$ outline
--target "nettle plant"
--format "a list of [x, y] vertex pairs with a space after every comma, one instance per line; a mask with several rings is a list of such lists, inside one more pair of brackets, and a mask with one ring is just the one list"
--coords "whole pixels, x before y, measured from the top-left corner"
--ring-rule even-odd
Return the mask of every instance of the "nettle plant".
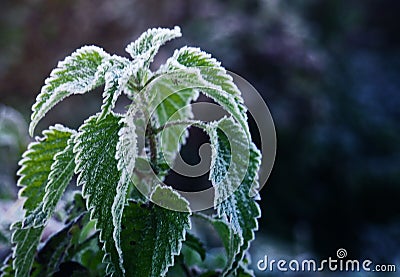
[[[224, 68], [211, 56], [197, 48], [185, 47], [179, 49], [155, 72], [150, 71], [150, 66], [160, 46], [170, 40], [181, 36], [180, 28], [169, 29], [160, 28], [148, 30], [126, 48], [132, 59], [109, 54], [97, 46], [84, 46], [58, 64], [47, 79], [34, 105], [29, 131], [32, 136], [37, 124], [53, 106], [70, 95], [85, 93], [104, 85], [102, 110], [85, 120], [77, 131], [58, 124], [43, 131], [43, 135], [30, 144], [20, 163], [19, 177], [20, 197], [26, 198], [24, 203], [25, 217], [12, 225], [13, 252], [3, 265], [3, 276], [78, 276], [82, 275], [99, 276], [252, 276], [252, 271], [248, 269], [249, 259], [246, 253], [254, 236], [260, 211], [256, 202], [260, 161], [260, 153], [251, 140], [244, 103], [239, 90]], [[191, 203], [178, 191], [163, 183], [188, 135], [189, 126], [200, 128], [209, 136], [212, 152], [209, 178], [212, 184], [214, 213], [191, 210]], [[57, 214], [64, 219], [65, 227], [40, 244], [43, 231], [68, 185], [77, 174], [76, 184], [82, 188]], [[198, 99], [199, 93], [203, 93], [221, 106], [230, 115], [211, 122], [194, 120], [190, 104]], [[223, 259], [207, 250], [192, 227], [192, 221], [204, 222], [214, 230], [225, 250]], [[132, 101], [123, 114], [112, 111], [118, 98], [123, 93]]]

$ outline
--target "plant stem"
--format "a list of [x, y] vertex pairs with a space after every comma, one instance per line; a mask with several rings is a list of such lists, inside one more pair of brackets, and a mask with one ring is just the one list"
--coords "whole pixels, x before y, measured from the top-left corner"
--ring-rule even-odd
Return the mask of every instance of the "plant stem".
[[154, 128], [151, 123], [151, 121], [149, 118], [148, 123], [146, 129], [146, 140], [148, 141], [148, 145], [150, 154], [150, 160], [151, 166], [155, 174], [158, 174], [157, 163], [157, 149], [156, 136], [156, 132], [154, 132]]
[[193, 212], [192, 215], [194, 217], [196, 217], [205, 221], [212, 224], [213, 223], [213, 219], [211, 217], [199, 212]]
[[196, 120], [183, 120], [179, 121], [169, 121], [163, 125], [158, 128], [154, 129], [155, 134], [160, 132], [166, 128], [174, 126], [185, 125], [191, 125], [204, 129], [208, 126], [206, 124], [200, 121]]
[[[148, 147], [150, 156], [150, 163], [153, 170], [155, 174], [159, 174], [157, 167], [157, 149], [156, 136], [157, 132], [155, 131], [155, 127], [153, 126], [151, 121], [151, 117], [148, 111], [144, 108], [140, 110], [143, 114], [145, 118], [145, 122], [147, 122], [145, 133], [145, 142]], [[142, 103], [146, 103], [145, 99], [144, 99], [142, 91], [138, 91], [140, 92], [137, 94], [139, 99]], [[138, 103], [133, 103], [134, 106]]]

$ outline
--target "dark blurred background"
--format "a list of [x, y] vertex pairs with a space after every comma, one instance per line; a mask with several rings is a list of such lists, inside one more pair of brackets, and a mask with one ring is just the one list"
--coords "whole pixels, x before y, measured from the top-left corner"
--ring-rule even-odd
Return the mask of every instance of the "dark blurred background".
[[[400, 2], [393, 0], [350, 0], [346, 1], [328, 0], [321, 1], [313, 0], [291, 1], [268, 0], [200, 1], [191, 0], [147, 1], [122, 0], [118, 1], [95, 0], [1, 0], [0, 7], [0, 122], [1, 179], [0, 202], [11, 203], [16, 191], [15, 184], [16, 163], [26, 141], [26, 128], [15, 128], [29, 121], [30, 109], [45, 79], [58, 61], [82, 45], [91, 44], [102, 46], [106, 51], [126, 56], [125, 46], [150, 27], [172, 27], [179, 24], [184, 37], [169, 43], [160, 51], [155, 67], [172, 54], [173, 49], [184, 45], [197, 46], [214, 55], [228, 69], [244, 77], [256, 87], [268, 104], [276, 125], [278, 144], [276, 163], [267, 184], [262, 191], [262, 217], [256, 241], [251, 249], [254, 262], [268, 254], [272, 258], [289, 257], [310, 257], [319, 258], [336, 257], [337, 248], [345, 248], [350, 258], [368, 258], [377, 263], [400, 263], [400, 50], [399, 21]], [[71, 127], [77, 127], [90, 114], [98, 110], [101, 104], [101, 91], [80, 96], [74, 96], [55, 108], [39, 126], [39, 130], [57, 122], [62, 122]], [[0, 217], [7, 218], [5, 211]]]

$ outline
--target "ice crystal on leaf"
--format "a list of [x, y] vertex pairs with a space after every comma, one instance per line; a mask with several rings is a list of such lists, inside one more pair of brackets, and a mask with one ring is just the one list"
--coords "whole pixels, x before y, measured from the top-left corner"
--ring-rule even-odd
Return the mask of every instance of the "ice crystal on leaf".
[[133, 59], [139, 59], [144, 61], [144, 66], [148, 66], [152, 62], [160, 47], [168, 41], [181, 36], [181, 32], [180, 28], [176, 26], [174, 29], [156, 28], [150, 29], [144, 33], [134, 42], [133, 42], [126, 47], [126, 51], [130, 54]]
[[50, 73], [50, 77], [45, 80], [45, 84], [37, 97], [36, 102], [32, 108], [33, 113], [32, 114], [29, 129], [30, 134], [33, 135], [34, 130], [39, 120], [43, 118], [47, 112], [59, 102], [70, 95], [77, 94], [83, 94], [103, 84], [104, 82], [104, 76], [101, 76], [97, 73], [100, 65], [110, 56], [102, 49], [95, 46], [85, 46], [77, 50], [63, 61], [58, 63], [57, 67]]

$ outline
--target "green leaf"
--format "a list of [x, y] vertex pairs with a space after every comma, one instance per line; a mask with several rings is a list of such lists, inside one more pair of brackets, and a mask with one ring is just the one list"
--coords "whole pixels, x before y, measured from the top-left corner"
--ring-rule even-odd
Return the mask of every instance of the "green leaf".
[[228, 221], [234, 233], [240, 236], [240, 248], [233, 260], [228, 256], [228, 264], [233, 268], [227, 267], [228, 272], [235, 270], [254, 238], [254, 231], [258, 229], [257, 219], [260, 215], [260, 210], [258, 205], [253, 197], [254, 191], [258, 186], [258, 172], [260, 164], [260, 153], [254, 144], [248, 142], [245, 134], [238, 124], [231, 119], [223, 119], [211, 125], [208, 130], [213, 149], [211, 172], [210, 173], [210, 179], [216, 191], [215, 196], [215, 204], [218, 215]]
[[13, 232], [12, 239], [12, 243], [15, 244], [13, 251], [13, 267], [15, 271], [15, 276], [22, 277], [29, 276], [36, 252], [44, 227], [45, 226], [35, 227], [22, 228], [22, 222], [17, 222], [12, 225]]
[[218, 234], [221, 239], [225, 249], [227, 257], [227, 262], [225, 266], [225, 269], [230, 269], [232, 266], [235, 260], [236, 255], [239, 251], [242, 239], [239, 235], [240, 234], [235, 234], [230, 226], [224, 220], [215, 218], [210, 218], [209, 220], [214, 227]]
[[[212, 147], [212, 157], [210, 175], [210, 179], [215, 189], [215, 197], [214, 204], [220, 217], [227, 216], [230, 223], [232, 223], [232, 227], [235, 232], [241, 234], [242, 231], [239, 222], [239, 215], [236, 210], [235, 204], [229, 201], [225, 201], [237, 190], [245, 176], [249, 162], [249, 142], [245, 133], [241, 126], [235, 122], [232, 118], [224, 118], [216, 122], [211, 123], [207, 129]], [[233, 202], [237, 200], [232, 199]]]
[[[122, 126], [118, 133], [119, 139], [116, 148], [116, 153], [115, 158], [118, 160], [117, 167], [121, 174], [117, 187], [117, 193], [112, 206], [112, 215], [113, 223], [115, 227], [113, 233], [114, 241], [120, 257], [120, 266], [123, 267], [123, 257], [120, 238], [121, 228], [121, 222], [129, 187], [132, 182], [132, 175], [134, 171], [136, 159], [138, 155], [137, 142], [136, 127], [134, 123], [135, 106], [133, 104], [125, 115], [119, 122]], [[140, 201], [142, 196], [136, 187], [132, 187], [136, 194], [135, 200]]]
[[122, 178], [128, 178], [133, 172], [135, 168], [135, 164], [138, 153], [137, 139], [136, 128], [134, 118], [136, 111], [135, 105], [133, 104], [125, 115], [121, 118], [120, 122], [119, 122], [122, 126], [118, 133], [119, 139], [116, 148], [116, 154], [115, 156], [118, 161], [117, 166], [119, 171], [121, 171], [123, 176]]
[[[170, 121], [182, 121], [194, 118], [193, 117], [192, 110], [189, 104], [198, 98], [198, 93], [194, 90], [190, 89], [186, 89], [169, 95], [166, 98], [164, 94], [158, 93], [156, 98], [152, 102], [151, 106], [155, 106], [156, 103], [160, 102], [155, 109], [157, 126], [160, 127]], [[168, 164], [172, 164], [182, 145], [186, 144], [186, 139], [189, 134], [186, 126], [182, 125], [175, 125], [164, 129], [161, 133], [160, 147], [164, 158]], [[164, 99], [161, 100], [162, 96]]]
[[[54, 175], [50, 179], [51, 172], [57, 163], [55, 160], [59, 153], [63, 153], [67, 146], [67, 142], [74, 132], [60, 125], [57, 125], [43, 132], [43, 138], [39, 138], [28, 146], [28, 150], [23, 154], [23, 158], [20, 162], [21, 168], [18, 172], [19, 177], [18, 185], [23, 187], [20, 192], [20, 196], [27, 198], [23, 206], [26, 212], [24, 221], [15, 223], [13, 229], [12, 242], [15, 243], [13, 255], [13, 265], [16, 272], [22, 276], [29, 274], [37, 247], [46, 221], [51, 216], [52, 210], [48, 208], [46, 213], [43, 212], [43, 207], [45, 195], [45, 187], [55, 179]], [[70, 181], [60, 177], [59, 181], [66, 182], [57, 187], [59, 196], [63, 191], [62, 187]], [[52, 199], [54, 204], [53, 209], [58, 199]]]
[[[177, 70], [170, 72], [164, 73], [158, 76], [149, 83], [137, 98], [141, 97], [147, 101], [141, 108], [147, 110], [143, 112], [144, 115], [149, 114], [154, 120], [154, 128], [160, 128], [170, 121], [184, 121], [193, 118], [192, 110], [190, 105], [191, 101], [195, 101], [199, 95], [196, 87], [203, 87], [203, 80], [199, 78], [198, 73], [194, 70]], [[161, 136], [159, 145], [159, 149], [167, 163], [171, 166], [182, 145], [186, 142], [186, 138], [188, 134], [187, 126], [181, 125], [175, 125], [161, 130]], [[145, 118], [145, 122], [149, 119]]]
[[246, 108], [243, 103], [240, 91], [234, 83], [232, 78], [216, 59], [212, 58], [210, 54], [202, 51], [198, 48], [190, 47], [185, 46], [185, 47], [175, 51], [173, 56], [160, 68], [159, 72], [169, 72], [176, 70], [195, 69], [199, 71], [199, 75], [203, 80], [203, 85], [200, 89], [203, 93], [212, 98], [234, 117], [241, 125], [249, 137], [250, 135], [247, 123]]
[[71, 136], [67, 143], [66, 148], [61, 152], [55, 155], [55, 160], [51, 167], [51, 171], [48, 178], [48, 182], [45, 188], [45, 195], [43, 201], [43, 208], [42, 210], [44, 214], [42, 217], [47, 220], [53, 213], [55, 209], [57, 204], [61, 198], [64, 192], [71, 180], [74, 173], [75, 163], [75, 156], [73, 152], [74, 138], [75, 137]]
[[21, 167], [17, 174], [19, 175], [18, 186], [23, 187], [18, 194], [22, 197], [27, 197], [23, 207], [26, 211], [25, 218], [23, 222], [23, 226], [36, 226], [43, 225], [51, 214], [52, 210], [48, 208], [46, 213], [43, 213], [43, 208], [46, 190], [46, 186], [50, 185], [53, 188], [57, 188], [57, 197], [51, 200], [54, 207], [66, 186], [69, 182], [72, 173], [68, 172], [68, 168], [62, 168], [58, 165], [60, 161], [56, 160], [65, 158], [60, 154], [67, 148], [67, 143], [74, 131], [73, 131], [58, 124], [43, 132], [43, 138], [36, 138], [37, 142], [34, 142], [29, 145], [27, 150], [23, 155], [23, 159], [18, 163]]
[[127, 276], [133, 276], [154, 277], [165, 276], [169, 267], [173, 265], [174, 261], [174, 256], [179, 255], [182, 247], [182, 242], [185, 238], [186, 230], [191, 229], [189, 207], [189, 203], [167, 187], [157, 186], [152, 196], [157, 199], [156, 202], [164, 200], [169, 205], [172, 201], [178, 206], [187, 210], [189, 212], [179, 212], [170, 210], [154, 205], [150, 205], [140, 204], [130, 201], [124, 212], [122, 222], [123, 229], [121, 235], [124, 258], [124, 263]]
[[126, 51], [130, 54], [133, 59], [139, 59], [144, 61], [144, 67], [148, 67], [151, 62], [152, 62], [160, 47], [170, 40], [181, 36], [181, 32], [179, 27], [175, 25], [174, 29], [160, 28], [154, 28], [148, 30], [144, 33], [135, 41], [131, 43], [126, 47]]
[[104, 77], [99, 74], [99, 66], [102, 64], [103, 60], [108, 58], [110, 56], [102, 49], [95, 46], [85, 46], [77, 50], [63, 61], [59, 62], [56, 68], [50, 73], [50, 77], [45, 80], [45, 84], [42, 88], [40, 94], [37, 96], [36, 101], [32, 108], [31, 122], [29, 128], [30, 135], [32, 135], [37, 124], [52, 107], [65, 98], [73, 94], [83, 94], [97, 87], [104, 83]]
[[[87, 212], [85, 200], [79, 192], [74, 193], [72, 201], [67, 202], [65, 209], [68, 216], [66, 217], [65, 224], [69, 224], [72, 222], [77, 222], [70, 229], [68, 233], [68, 238], [70, 242], [66, 251], [66, 253], [63, 257], [64, 264], [71, 260], [78, 262], [89, 271], [86, 276], [106, 276], [106, 264], [102, 263], [104, 253], [101, 249], [103, 245], [100, 243], [99, 236], [99, 231], [95, 231], [95, 220], [90, 220], [90, 214]], [[65, 271], [60, 270], [59, 274], [65, 274]], [[63, 263], [59, 265], [63, 268]]]
[[72, 243], [72, 239], [74, 235], [80, 232], [81, 224], [83, 219], [85, 215], [83, 214], [72, 221], [62, 229], [56, 233], [51, 236], [39, 250], [36, 258], [36, 262], [33, 268], [33, 275], [40, 276], [52, 276], [58, 269], [59, 265], [63, 262]]
[[261, 154], [253, 142], [250, 145], [250, 160], [246, 175], [240, 186], [231, 197], [226, 201], [231, 201], [236, 200], [236, 209], [239, 219], [239, 224], [241, 227], [243, 239], [243, 243], [241, 246], [240, 250], [235, 259], [235, 263], [233, 266], [234, 269], [243, 258], [245, 253], [248, 249], [252, 240], [253, 240], [255, 236], [254, 232], [259, 229], [257, 220], [261, 215], [260, 207], [255, 200], [258, 196], [258, 191], [256, 196], [254, 196], [254, 190], [258, 188], [258, 173], [261, 162]]
[[144, 202], [150, 199], [151, 193], [159, 182], [163, 180], [163, 177], [157, 176], [155, 175], [153, 170], [151, 167], [150, 162], [147, 158], [142, 156], [138, 156], [135, 163], [135, 170], [131, 177], [131, 181], [134, 186], [131, 194], [132, 194], [130, 198], [138, 202]]
[[191, 214], [191, 210], [190, 210], [188, 201], [170, 187], [165, 186], [157, 185], [154, 190], [151, 196], [151, 202], [156, 203], [160, 206], [163, 207], [167, 208], [167, 210], [178, 211], [182, 211], [186, 215], [190, 216]]
[[106, 254], [103, 260], [108, 263], [107, 273], [114, 273], [116, 276], [123, 275], [123, 270], [120, 266], [119, 254], [113, 239], [113, 213], [112, 209], [114, 200], [117, 194], [117, 187], [120, 177], [115, 157], [118, 140], [118, 133], [121, 128], [120, 117], [110, 113], [102, 120], [98, 122], [98, 115], [90, 117], [80, 128], [75, 140], [76, 166], [75, 171], [79, 173], [78, 180], [78, 185], [83, 185], [82, 192], [87, 204], [88, 209], [91, 213], [91, 219], [97, 219], [96, 227], [100, 230], [100, 239], [104, 244], [104, 250]]
[[[131, 76], [135, 74], [139, 69], [137, 62], [132, 62], [125, 58], [114, 55], [106, 61], [105, 70], [104, 77], [105, 75], [105, 85], [103, 95], [103, 104], [101, 108], [102, 112], [98, 119], [99, 120], [103, 119], [113, 109], [118, 98], [123, 91], [127, 86], [129, 80]], [[139, 65], [143, 65], [140, 62]]]
[[[243, 100], [240, 95], [240, 92], [232, 80], [232, 78], [220, 64], [208, 54], [197, 48], [184, 47], [179, 50], [175, 51], [174, 55], [158, 70], [157, 77], [150, 82], [145, 89], [144, 95], [151, 100], [149, 104], [149, 110], [155, 114], [156, 127], [160, 127], [169, 121], [184, 121], [193, 118], [190, 102], [197, 99], [199, 91], [212, 98], [234, 117], [241, 125], [245, 131], [247, 136], [250, 136], [247, 124], [246, 109], [243, 104]], [[163, 130], [161, 138], [161, 146], [164, 157], [170, 165], [175, 158], [176, 154], [184, 143], [188, 133], [185, 125], [174, 125]]]
[[206, 256], [206, 251], [203, 244], [198, 237], [190, 233], [187, 233], [186, 235], [186, 239], [184, 242], [184, 244], [198, 253], [203, 261], [205, 261], [204, 260]]

